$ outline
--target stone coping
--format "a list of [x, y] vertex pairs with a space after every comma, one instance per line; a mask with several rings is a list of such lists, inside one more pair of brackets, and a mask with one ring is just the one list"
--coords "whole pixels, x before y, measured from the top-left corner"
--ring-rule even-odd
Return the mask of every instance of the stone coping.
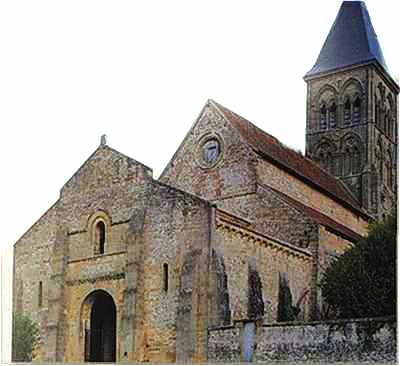
[[[395, 323], [397, 326], [396, 318], [393, 316], [389, 317], [362, 318], [338, 319], [334, 320], [314, 321], [301, 321], [283, 322], [265, 323], [261, 326], [265, 328], [280, 327], [308, 326], [327, 325], [357, 323], [378, 322]], [[208, 328], [208, 332], [218, 331], [223, 330], [228, 330], [238, 328], [237, 324], [242, 322], [240, 321], [235, 321], [235, 324], [219, 326], [211, 327]], [[246, 319], [245, 321], [250, 321]]]
[[325, 325], [342, 324], [355, 323], [378, 322], [391, 322], [396, 323], [396, 317], [376, 317], [374, 318], [357, 318], [341, 319], [331, 320], [307, 321], [303, 322], [301, 321], [283, 322], [265, 323], [261, 326], [265, 327], [300, 326], [308, 326]]

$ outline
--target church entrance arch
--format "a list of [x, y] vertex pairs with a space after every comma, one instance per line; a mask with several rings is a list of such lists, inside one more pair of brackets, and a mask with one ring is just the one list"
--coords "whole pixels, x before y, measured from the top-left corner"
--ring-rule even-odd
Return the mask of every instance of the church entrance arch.
[[116, 307], [112, 296], [105, 291], [101, 290], [95, 290], [87, 296], [82, 306], [81, 317], [81, 322], [83, 330], [82, 338], [85, 362], [116, 362]]

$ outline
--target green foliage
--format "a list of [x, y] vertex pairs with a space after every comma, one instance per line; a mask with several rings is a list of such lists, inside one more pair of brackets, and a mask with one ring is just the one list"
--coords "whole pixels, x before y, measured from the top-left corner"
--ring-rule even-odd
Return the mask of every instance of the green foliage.
[[293, 301], [291, 292], [288, 281], [285, 275], [280, 274], [279, 279], [279, 283], [278, 306], [278, 321], [283, 322], [294, 321], [300, 311], [299, 307], [293, 306]]
[[12, 346], [12, 362], [28, 362], [32, 360], [32, 353], [37, 342], [39, 334], [39, 330], [37, 325], [29, 316], [22, 314], [18, 313], [14, 313], [13, 318]]
[[336, 317], [347, 318], [390, 316], [395, 315], [396, 309], [396, 246], [397, 224], [397, 216], [394, 211], [386, 220], [370, 225], [368, 236], [362, 239], [338, 258], [331, 263], [324, 276], [321, 285], [323, 298], [334, 312]]

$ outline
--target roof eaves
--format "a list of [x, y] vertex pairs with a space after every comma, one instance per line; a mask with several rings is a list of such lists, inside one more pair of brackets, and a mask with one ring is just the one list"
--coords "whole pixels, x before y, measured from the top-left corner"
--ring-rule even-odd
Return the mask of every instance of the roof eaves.
[[343, 206], [350, 209], [359, 215], [368, 220], [373, 219], [364, 211], [363, 211], [361, 207], [357, 207], [349, 202], [345, 201], [322, 186], [311, 180], [303, 174], [280, 161], [270, 156], [259, 150], [253, 149], [255, 152], [263, 158], [274, 163], [283, 168], [292, 174], [305, 182], [309, 185], [315, 188]]

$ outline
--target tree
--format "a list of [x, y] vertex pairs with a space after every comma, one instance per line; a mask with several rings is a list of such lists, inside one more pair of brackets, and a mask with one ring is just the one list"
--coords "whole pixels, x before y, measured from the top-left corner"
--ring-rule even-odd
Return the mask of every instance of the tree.
[[19, 313], [14, 313], [13, 318], [12, 348], [12, 362], [28, 362], [32, 360], [32, 353], [37, 343], [39, 334], [39, 330], [37, 325], [29, 316]]
[[377, 222], [370, 225], [367, 236], [356, 243], [340, 257], [334, 260], [328, 268], [321, 282], [322, 294], [325, 301], [334, 312], [336, 317], [345, 318], [353, 318], [387, 316], [396, 315], [396, 246], [397, 224], [397, 214], [394, 212], [382, 222]]

